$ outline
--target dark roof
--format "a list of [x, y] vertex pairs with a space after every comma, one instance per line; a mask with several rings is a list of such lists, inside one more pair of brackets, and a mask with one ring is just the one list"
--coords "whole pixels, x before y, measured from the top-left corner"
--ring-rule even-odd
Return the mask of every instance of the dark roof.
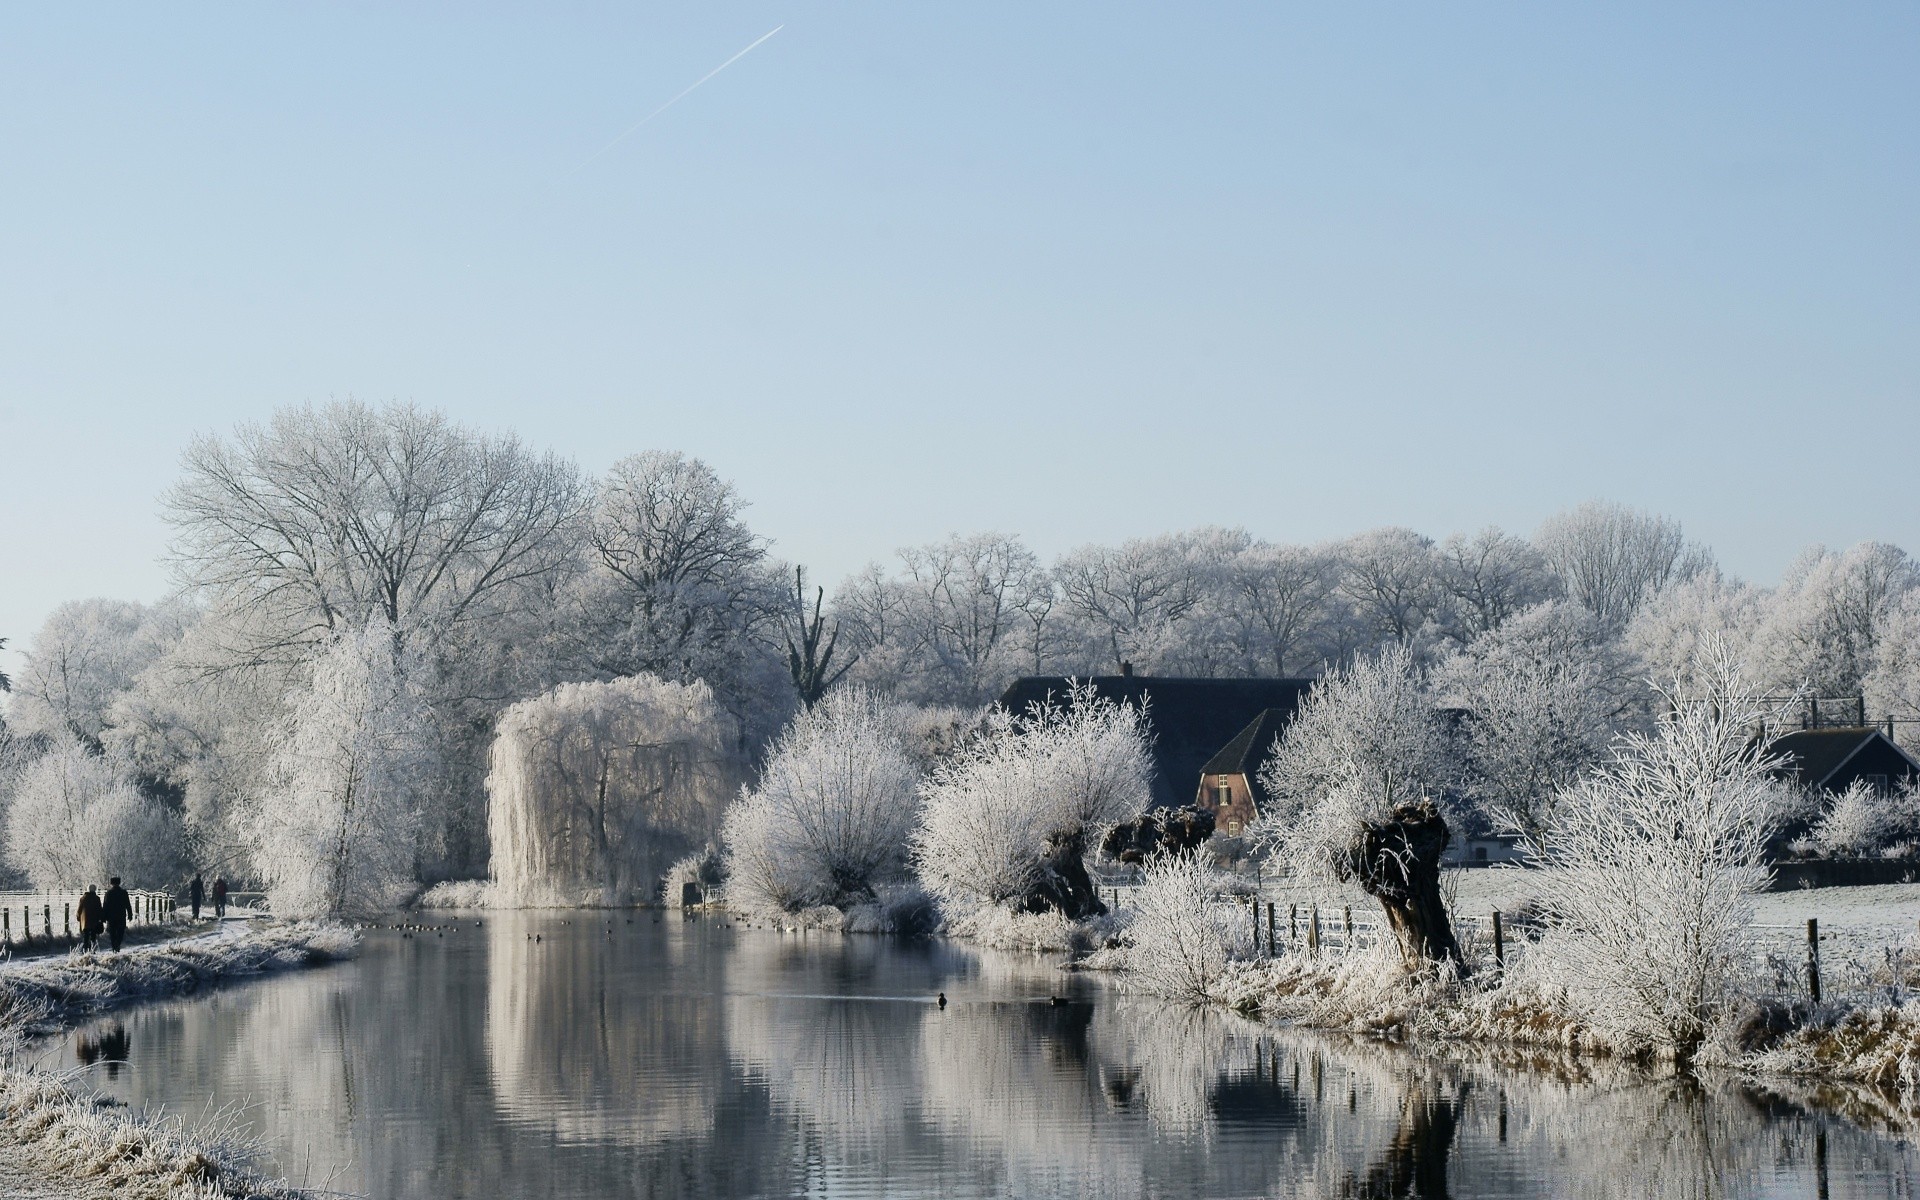
[[1291, 712], [1269, 707], [1260, 713], [1202, 767], [1201, 773], [1207, 775], [1238, 774], [1254, 776], [1291, 716]]
[[1842, 727], [1796, 731], [1776, 739], [1769, 749], [1787, 759], [1786, 769], [1804, 787], [1832, 787], [1837, 775], [1856, 773], [1842, 771], [1851, 764], [1864, 767], [1863, 758], [1884, 764], [1882, 772], [1863, 771], [1859, 773], [1920, 773], [1920, 766], [1876, 727]]
[[[1095, 676], [1078, 682], [1090, 683], [1102, 699], [1135, 704], [1144, 703], [1155, 738], [1154, 807], [1192, 805], [1203, 768], [1235, 734], [1273, 709], [1280, 715], [1276, 730], [1293, 713], [1313, 682], [1307, 679], [1234, 679], [1127, 676]], [[1017, 714], [1051, 697], [1063, 699], [1075, 681], [1066, 677], [1027, 677], [1016, 680], [1000, 698], [999, 704]]]

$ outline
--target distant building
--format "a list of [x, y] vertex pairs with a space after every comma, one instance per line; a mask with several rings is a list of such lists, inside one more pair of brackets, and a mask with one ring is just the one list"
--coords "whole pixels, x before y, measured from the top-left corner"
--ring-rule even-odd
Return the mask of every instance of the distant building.
[[1258, 817], [1267, 795], [1258, 776], [1292, 714], [1291, 709], [1269, 708], [1262, 711], [1202, 766], [1195, 806], [1213, 812], [1217, 835], [1237, 836]]
[[1770, 750], [1786, 759], [1781, 773], [1802, 788], [1833, 793], [1844, 791], [1860, 779], [1885, 796], [1902, 784], [1920, 779], [1920, 765], [1878, 727], [1852, 726], [1801, 730], [1783, 735], [1771, 743]]
[[[1144, 705], [1154, 737], [1153, 756], [1152, 807], [1183, 807], [1195, 803], [1195, 781], [1203, 776], [1203, 769], [1235, 736], [1269, 712], [1278, 713], [1275, 734], [1298, 707], [1313, 682], [1307, 679], [1268, 679], [1149, 677], [1125, 673], [1079, 680], [1092, 685], [1097, 695], [1110, 701]], [[1050, 697], [1064, 699], [1075, 681], [1067, 677], [1026, 677], [1016, 680], [1001, 697], [998, 704], [1017, 714]]]

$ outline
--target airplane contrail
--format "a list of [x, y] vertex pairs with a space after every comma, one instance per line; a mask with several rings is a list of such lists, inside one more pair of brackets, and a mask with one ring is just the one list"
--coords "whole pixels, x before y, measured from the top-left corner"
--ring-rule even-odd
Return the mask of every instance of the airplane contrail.
[[726, 60], [623, 131], [575, 166], [562, 180], [584, 168], [608, 152], [624, 140], [701, 86], [778, 33], [784, 27], [784, 23], [766, 33]]

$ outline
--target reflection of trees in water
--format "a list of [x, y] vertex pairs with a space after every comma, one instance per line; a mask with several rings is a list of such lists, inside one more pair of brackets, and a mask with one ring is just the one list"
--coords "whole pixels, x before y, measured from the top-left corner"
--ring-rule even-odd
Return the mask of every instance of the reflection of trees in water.
[[[1269, 1073], [1293, 1084], [1313, 1131], [1300, 1190], [1305, 1195], [1351, 1197], [1418, 1197], [1549, 1194], [1568, 1197], [1644, 1197], [1668, 1200], [1777, 1194], [1884, 1195], [1889, 1178], [1904, 1181], [1898, 1194], [1913, 1195], [1914, 1160], [1910, 1150], [1856, 1126], [1843, 1124], [1731, 1078], [1657, 1078], [1621, 1064], [1584, 1061], [1557, 1072], [1538, 1059], [1514, 1064], [1475, 1048], [1451, 1048], [1442, 1059], [1419, 1057], [1399, 1047], [1280, 1032]], [[1860, 1172], [1851, 1192], [1838, 1177], [1818, 1185], [1821, 1158]]]
[[720, 1037], [720, 1017], [711, 993], [720, 990], [720, 954], [684, 956], [673, 965], [674, 989], [668, 994], [626, 978], [617, 966], [618, 945], [602, 936], [607, 917], [585, 913], [567, 927], [546, 928], [542, 943], [531, 942], [521, 923], [496, 920], [488, 929], [485, 1020], [486, 1063], [500, 1111], [519, 1124], [547, 1130], [560, 1141], [604, 1140], [636, 1145], [670, 1138], [703, 1137], [712, 1129], [721, 1079], [710, 1050]]
[[[882, 939], [741, 934], [698, 919], [605, 938], [598, 915], [559, 920], [500, 914], [442, 940], [372, 940], [358, 963], [285, 977], [125, 1016], [128, 1040], [140, 1048], [133, 1084], [176, 1071], [174, 1110], [198, 1111], [202, 1096], [260, 1101], [278, 1170], [319, 1183], [332, 1163], [353, 1165], [334, 1185], [370, 1195], [703, 1196], [821, 1192], [1199, 1197], [1212, 1195], [1686, 1197], [1816, 1194], [1813, 1165], [1824, 1144], [1831, 1198], [1887, 1194], [1890, 1174], [1912, 1196], [1910, 1152], [1888, 1139], [1808, 1110], [1816, 1096], [1719, 1080], [1685, 1084], [1599, 1061], [1563, 1062], [1460, 1046], [1429, 1054], [1315, 1033], [1265, 1030], [1221, 1013], [1180, 1010], [1058, 974], [1045, 960]], [[944, 989], [955, 1002], [944, 1013], [927, 1001]], [[1074, 1004], [1050, 1006], [1047, 993], [1072, 994]]]

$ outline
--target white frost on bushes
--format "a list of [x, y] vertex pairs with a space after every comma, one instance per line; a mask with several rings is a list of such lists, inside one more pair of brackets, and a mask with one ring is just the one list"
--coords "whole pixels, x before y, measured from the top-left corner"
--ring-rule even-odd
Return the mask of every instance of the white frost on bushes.
[[1582, 1016], [1624, 1041], [1683, 1059], [1691, 1056], [1728, 1013], [1746, 973], [1754, 897], [1768, 881], [1763, 859], [1767, 838], [1789, 798], [1773, 772], [1779, 759], [1756, 751], [1751, 734], [1766, 714], [1739, 662], [1717, 639], [1708, 639], [1695, 661], [1690, 680], [1678, 680], [1664, 691], [1670, 709], [1653, 734], [1625, 737], [1609, 763], [1560, 797], [1555, 828], [1530, 850], [1549, 870], [1540, 894], [1550, 931], [1530, 956], [1529, 970], [1564, 992]]
[[1078, 685], [1062, 703], [1049, 702], [1017, 716], [995, 709], [981, 735], [953, 751], [935, 770], [924, 787], [924, 822], [913, 838], [913, 857], [920, 879], [952, 918], [1022, 898], [1033, 884], [1053, 848], [1077, 841], [1087, 846], [1096, 830], [1140, 814], [1150, 801], [1150, 733], [1142, 711], [1100, 698], [1089, 685]]
[[144, 797], [113, 760], [95, 752], [71, 735], [59, 734], [50, 749], [21, 772], [7, 816], [6, 843], [9, 862], [41, 890], [76, 891], [92, 884], [104, 888], [109, 877], [120, 875], [129, 887], [164, 887], [178, 878], [182, 861], [182, 828], [178, 816], [161, 804]]
[[1880, 852], [1899, 837], [1914, 831], [1912, 790], [1904, 788], [1894, 796], [1884, 795], [1864, 779], [1857, 779], [1843, 792], [1834, 798], [1813, 829], [1812, 838], [1818, 849], [1829, 856], [1864, 858]]
[[897, 706], [863, 689], [852, 687], [830, 693], [813, 707], [799, 713], [777, 741], [757, 787], [747, 791], [728, 809], [723, 828], [730, 902], [747, 910], [790, 913], [820, 906], [846, 907], [873, 900], [878, 886], [904, 879], [908, 839], [917, 818], [920, 768], [910, 747], [906, 717]]
[[1222, 893], [1233, 891], [1233, 884], [1192, 856], [1157, 856], [1147, 865], [1142, 884], [1129, 899], [1127, 937], [1131, 944], [1122, 954], [1123, 968], [1130, 983], [1141, 990], [1175, 1000], [1198, 1003], [1222, 1000], [1221, 983], [1232, 962], [1252, 955], [1252, 928], [1245, 905], [1220, 900]]
[[379, 911], [396, 905], [411, 890], [423, 803], [437, 766], [429, 715], [418, 684], [425, 667], [416, 653], [401, 648], [390, 624], [376, 619], [331, 641], [314, 662], [311, 684], [290, 697], [290, 716], [274, 738], [268, 781], [256, 799], [252, 822], [254, 857], [276, 913], [297, 917]]

